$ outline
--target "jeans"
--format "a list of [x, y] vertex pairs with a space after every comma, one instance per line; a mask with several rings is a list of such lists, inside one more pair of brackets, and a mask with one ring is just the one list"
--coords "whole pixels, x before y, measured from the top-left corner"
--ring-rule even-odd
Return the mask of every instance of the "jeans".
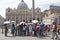
[[34, 30], [34, 36], [36, 36], [36, 30]]
[[41, 36], [40, 35], [39, 31], [37, 31], [36, 34], [37, 37]]
[[26, 30], [23, 30], [23, 35], [26, 36]]

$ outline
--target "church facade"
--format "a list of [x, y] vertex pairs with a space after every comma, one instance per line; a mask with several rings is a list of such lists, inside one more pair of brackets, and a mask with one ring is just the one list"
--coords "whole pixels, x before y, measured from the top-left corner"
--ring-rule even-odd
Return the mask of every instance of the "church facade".
[[[18, 23], [23, 20], [25, 20], [25, 22], [31, 22], [32, 20], [32, 7], [30, 10], [27, 5], [24, 1], [25, 0], [21, 0], [21, 1], [18, 5], [17, 9], [13, 8], [15, 9], [9, 8], [11, 7], [6, 8], [6, 19], [12, 21], [16, 21], [16, 23]], [[41, 11], [39, 7], [37, 8], [35, 8], [35, 14], [34, 12], [35, 19], [38, 19], [36, 20], [41, 21]]]

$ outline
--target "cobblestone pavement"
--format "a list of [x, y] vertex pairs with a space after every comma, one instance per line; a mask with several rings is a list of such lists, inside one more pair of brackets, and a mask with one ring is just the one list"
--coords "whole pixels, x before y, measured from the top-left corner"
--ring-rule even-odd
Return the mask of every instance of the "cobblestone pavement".
[[47, 39], [52, 40], [48, 37], [43, 37], [37, 38], [37, 37], [25, 36], [26, 37], [19, 36], [13, 37], [10, 35], [6, 37], [4, 35], [0, 34], [0, 40], [49, 40]]
[[38, 37], [26, 36], [18, 36], [14, 37], [9, 33], [8, 32], [8, 37], [5, 37], [4, 34], [1, 33], [1, 29], [0, 31], [0, 40], [52, 40], [50, 36], [37, 38]]

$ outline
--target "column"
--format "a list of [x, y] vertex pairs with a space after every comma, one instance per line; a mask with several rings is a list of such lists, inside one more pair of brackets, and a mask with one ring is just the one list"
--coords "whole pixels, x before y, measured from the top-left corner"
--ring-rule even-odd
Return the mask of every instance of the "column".
[[27, 15], [27, 22], [29, 22], [29, 17]]
[[11, 22], [12, 20], [12, 15], [11, 17]]
[[21, 15], [20, 17], [20, 22], [21, 20]]
[[22, 14], [21, 16], [21, 22], [22, 20]]
[[16, 15], [15, 17], [15, 22], [16, 20]]
[[26, 21], [26, 14], [25, 16], [25, 23]]
[[26, 11], [26, 23], [27, 21], [27, 9]]
[[23, 20], [23, 14], [22, 16], [22, 22]]
[[60, 16], [59, 18], [59, 25], [60, 23]]
[[26, 10], [25, 12], [25, 23], [26, 21]]
[[18, 18], [18, 19], [20, 23], [20, 15]]
[[32, 19], [35, 18], [35, 7], [34, 0], [32, 0]]

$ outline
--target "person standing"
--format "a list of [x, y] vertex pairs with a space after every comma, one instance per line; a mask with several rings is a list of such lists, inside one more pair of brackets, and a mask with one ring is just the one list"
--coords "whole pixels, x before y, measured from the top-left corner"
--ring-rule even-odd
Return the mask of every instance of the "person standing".
[[8, 28], [7, 29], [7, 24], [5, 24], [5, 36], [7, 36]]
[[11, 31], [12, 35], [15, 36], [15, 26], [16, 25], [12, 24]]
[[36, 36], [37, 27], [37, 23], [36, 22], [33, 26], [34, 36]]
[[22, 35], [21, 34], [21, 25], [16, 26], [18, 27], [18, 36]]
[[40, 33], [42, 36], [44, 32], [44, 28], [45, 24], [41, 23], [40, 25], [39, 23], [40, 29]]
[[23, 35], [26, 36], [26, 24], [23, 24]]
[[26, 24], [26, 36], [29, 36], [29, 26], [30, 25]]
[[48, 25], [45, 25], [44, 29], [45, 33], [46, 37], [48, 33]]
[[52, 39], [56, 36], [55, 40], [56, 39], [58, 38], [58, 27], [56, 23], [54, 22], [53, 21], [53, 25], [52, 29], [53, 27], [53, 32]]
[[39, 39], [40, 33], [40, 28], [38, 26], [37, 29], [36, 34]]
[[29, 35], [32, 36], [32, 25], [30, 23], [29, 28]]

